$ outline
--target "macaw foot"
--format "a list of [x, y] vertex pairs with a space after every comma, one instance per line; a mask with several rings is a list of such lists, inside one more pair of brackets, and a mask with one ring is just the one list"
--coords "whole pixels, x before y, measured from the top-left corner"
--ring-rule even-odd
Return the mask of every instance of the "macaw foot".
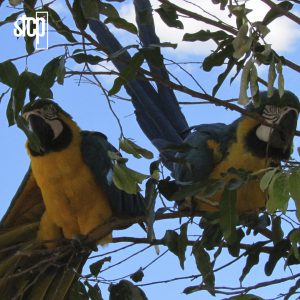
[[80, 252], [88, 250], [95, 250], [96, 252], [97, 248], [96, 245], [94, 243], [90, 243], [87, 236], [80, 234], [74, 234], [71, 240], [71, 244], [74, 249], [76, 252]]

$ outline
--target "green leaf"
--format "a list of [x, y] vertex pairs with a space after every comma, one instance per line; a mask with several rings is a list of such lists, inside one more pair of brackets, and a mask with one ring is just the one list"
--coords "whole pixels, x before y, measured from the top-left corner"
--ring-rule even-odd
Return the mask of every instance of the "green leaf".
[[141, 282], [144, 276], [144, 273], [141, 267], [140, 269], [130, 276], [130, 277], [133, 281], [137, 283], [137, 282]]
[[161, 43], [150, 44], [149, 47], [165, 48], [171, 48], [175, 49], [177, 48], [177, 44], [176, 43], [166, 42], [159, 42]]
[[27, 35], [25, 35], [24, 40], [25, 38], [25, 42], [26, 50], [28, 54], [32, 54], [35, 50], [34, 44], [35, 38], [36, 37], [30, 37]]
[[263, 242], [257, 242], [256, 244], [252, 245], [248, 251], [248, 255], [247, 258], [246, 263], [243, 269], [242, 274], [239, 279], [241, 283], [243, 281], [246, 276], [250, 271], [253, 267], [254, 265], [258, 264], [259, 260], [259, 256], [261, 252], [261, 248], [263, 247], [265, 243]]
[[291, 242], [293, 255], [300, 261], [300, 255], [299, 251], [298, 246], [300, 246], [300, 229], [297, 229], [293, 231], [292, 232], [289, 236], [289, 238]]
[[225, 59], [231, 56], [233, 52], [233, 48], [232, 45], [229, 45], [221, 50], [213, 53], [204, 59], [202, 66], [204, 71], [208, 72], [211, 71], [212, 68], [216, 66], [220, 66], [224, 64]]
[[267, 209], [270, 213], [273, 213], [278, 209], [283, 212], [286, 212], [287, 206], [288, 206], [289, 194], [287, 186], [288, 184], [288, 178], [285, 173], [279, 172], [274, 175], [269, 186], [268, 191], [269, 197], [266, 205]]
[[263, 38], [270, 32], [270, 29], [265, 25], [263, 23], [258, 21], [259, 22], [254, 22], [253, 25]]
[[125, 164], [128, 160], [128, 159], [121, 156], [119, 152], [108, 151], [107, 153], [110, 159], [117, 161], [118, 163], [122, 163]]
[[59, 57], [56, 57], [46, 64], [42, 71], [41, 75], [41, 79], [44, 83], [46, 85], [51, 88], [54, 84], [55, 80], [57, 76], [58, 70], [59, 69], [61, 56], [57, 56]]
[[268, 77], [268, 97], [271, 97], [273, 95], [274, 89], [274, 83], [277, 76], [276, 72], [274, 59], [273, 58], [269, 66]]
[[291, 174], [288, 179], [288, 186], [290, 194], [294, 201], [296, 206], [296, 215], [299, 221], [300, 221], [300, 181], [300, 174], [297, 172], [295, 172]]
[[16, 20], [21, 13], [22, 15], [23, 11], [21, 10], [17, 12], [12, 14], [4, 19], [3, 21], [0, 21], [0, 26], [4, 25], [4, 24], [16, 21]]
[[101, 291], [98, 285], [98, 284], [93, 285], [95, 286], [90, 285], [88, 281], [86, 281], [85, 284], [88, 288], [88, 292], [87, 293], [89, 297], [90, 300], [103, 300], [101, 293]]
[[150, 47], [148, 48], [144, 48], [139, 50], [150, 64], [156, 67], [161, 68], [163, 65], [163, 56], [162, 56], [159, 48], [157, 47]]
[[213, 89], [212, 96], [214, 97], [219, 89], [230, 72], [235, 64], [235, 59], [231, 58], [230, 57], [226, 68], [225, 71], [218, 76], [217, 84], [215, 85]]
[[260, 189], [263, 191], [265, 191], [268, 187], [274, 175], [278, 170], [277, 168], [274, 168], [266, 172], [263, 176], [260, 181]]
[[280, 242], [279, 241], [283, 239], [284, 234], [282, 229], [281, 226], [281, 218], [277, 216], [272, 219], [272, 239], [274, 243]]
[[15, 118], [13, 106], [14, 105], [13, 92], [14, 94], [13, 90], [11, 90], [11, 94], [7, 107], [6, 111], [6, 115], [8, 122], [9, 126], [11, 126], [15, 124]]
[[236, 227], [238, 219], [236, 204], [237, 199], [236, 198], [236, 190], [232, 190], [224, 189], [224, 190], [221, 197], [220, 204], [220, 226], [223, 232], [225, 240], [230, 244], [234, 243], [236, 239]]
[[80, 30], [85, 30], [87, 26], [87, 21], [84, 16], [81, 6], [81, 1], [83, 0], [74, 0], [72, 7], [73, 12], [73, 16], [76, 24], [77, 26]]
[[89, 266], [90, 271], [93, 276], [97, 277], [101, 270], [104, 263], [107, 262], [111, 262], [111, 257], [109, 256], [107, 257], [106, 257], [94, 263]]
[[187, 247], [188, 240], [187, 235], [188, 223], [184, 223], [180, 228], [180, 232], [178, 240], [178, 257], [180, 261], [180, 265], [183, 270], [184, 268], [184, 263], [186, 259], [185, 256], [186, 251]]
[[119, 145], [122, 150], [129, 154], [132, 154], [134, 157], [139, 158], [143, 157], [148, 159], [152, 159], [153, 157], [153, 153], [146, 149], [141, 147], [133, 142], [132, 140], [124, 138], [123, 138], [119, 140]]
[[164, 245], [166, 245], [170, 251], [178, 257], [180, 264], [181, 268], [184, 269], [185, 255], [188, 240], [187, 237], [187, 228], [188, 224], [186, 223], [180, 227], [180, 234], [179, 234], [175, 231], [171, 230], [167, 230], [164, 237], [163, 236], [163, 241]]
[[173, 230], [167, 230], [162, 240], [163, 240], [163, 244], [168, 247], [169, 250], [177, 256], [178, 256], [178, 240], [179, 236], [177, 232]]
[[284, 239], [275, 244], [270, 253], [269, 258], [266, 264], [265, 265], [265, 274], [269, 277], [272, 273], [278, 261], [287, 256], [288, 252], [290, 249], [290, 243], [288, 240]]
[[29, 80], [28, 71], [25, 71], [20, 74], [20, 75], [16, 86], [14, 90], [14, 111], [15, 115], [19, 115], [18, 114], [22, 108], [23, 107], [26, 95], [26, 91], [28, 88], [29, 84]]
[[253, 40], [253, 38], [247, 36], [248, 32], [248, 24], [246, 23], [244, 23], [240, 28], [235, 38], [232, 43], [234, 50], [233, 57], [238, 60], [239, 59], [243, 56], [250, 50]]
[[156, 160], [156, 161], [151, 162], [150, 167], [150, 171], [151, 177], [157, 180], [159, 180], [160, 175], [159, 170], [160, 160]]
[[146, 183], [145, 198], [145, 205], [147, 213], [147, 236], [150, 241], [155, 238], [154, 230], [153, 226], [155, 219], [155, 207], [156, 199], [158, 194], [157, 189], [157, 180], [152, 178], [149, 178]]
[[237, 28], [239, 29], [244, 25], [247, 20], [247, 14], [251, 12], [252, 10], [247, 8], [244, 3], [240, 5], [228, 5], [228, 6], [230, 13], [231, 13], [236, 16], [236, 20]]
[[237, 230], [235, 242], [228, 245], [228, 250], [229, 254], [233, 256], [234, 257], [238, 257], [240, 252], [240, 248], [241, 241], [245, 236], [244, 231], [241, 228], [237, 229]]
[[161, 4], [159, 9], [156, 9], [156, 11], [160, 16], [164, 23], [170, 27], [174, 27], [179, 29], [183, 29], [184, 28], [183, 23], [179, 20], [178, 19], [178, 15], [176, 10], [172, 4], [168, 3], [164, 3], [162, 4]]
[[148, 177], [147, 175], [137, 172], [129, 168], [128, 168], [123, 164], [116, 163], [114, 166], [113, 175], [113, 181], [117, 188], [126, 192], [129, 194], [137, 194], [140, 190], [138, 183], [142, 183], [142, 181]]
[[[58, 33], [62, 35], [70, 42], [77, 42], [77, 41], [74, 37], [71, 31], [62, 21], [58, 14], [52, 9], [47, 5], [43, 6], [43, 11], [47, 11], [49, 16], [48, 19], [49, 23]], [[88, 2], [89, 1], [85, 0], [84, 2]]]
[[89, 297], [84, 284], [79, 280], [74, 284], [72, 286], [69, 295], [69, 299], [76, 300], [89, 300]]
[[76, 62], [80, 64], [81, 63], [88, 63], [92, 65], [97, 65], [99, 62], [103, 61], [103, 58], [89, 54], [80, 53], [78, 54], [70, 56], [76, 61]]
[[284, 94], [284, 79], [282, 69], [282, 62], [280, 59], [279, 61], [276, 65], [276, 69], [278, 74], [278, 91], [281, 98]]
[[131, 33], [136, 34], [137, 34], [138, 31], [135, 25], [122, 18], [118, 17], [109, 17], [103, 22], [106, 24], [110, 23], [113, 24], [116, 28], [123, 29]]
[[254, 63], [251, 68], [249, 76], [250, 86], [251, 95], [252, 99], [256, 99], [259, 93], [258, 78], [257, 69], [255, 65]]
[[108, 17], [114, 18], [118, 18], [119, 16], [119, 14], [116, 8], [112, 5], [108, 3], [106, 3], [100, 2], [99, 5], [100, 14], [102, 14]]
[[[282, 12], [274, 7], [274, 8], [272, 7], [267, 13], [264, 18], [262, 22], [264, 25], [268, 25], [269, 24], [277, 18], [282, 16], [283, 14]], [[287, 1], [283, 1], [278, 4], [275, 4], [273, 5], [277, 6], [287, 12], [293, 8], [293, 4], [291, 2]]]
[[20, 0], [9, 0], [9, 4], [13, 6], [14, 7], [22, 3], [24, 1]]
[[25, 71], [26, 72], [25, 75], [27, 78], [27, 85], [31, 92], [38, 96], [42, 98], [51, 98], [54, 96], [53, 95], [50, 88], [45, 84], [40, 76], [34, 73]]
[[183, 187], [181, 188], [173, 194], [171, 195], [171, 199], [177, 201], [179, 201], [187, 197], [189, 197], [204, 191], [205, 187], [205, 183], [201, 182], [197, 182]]
[[1, 63], [0, 64], [0, 82], [1, 82], [6, 85], [7, 85], [12, 88], [15, 88], [17, 84], [18, 80], [19, 74], [17, 69], [13, 63], [9, 61], [5, 61]]
[[99, 20], [99, 16], [100, 10], [99, 1], [95, 0], [81, 0], [81, 5], [82, 11], [84, 18], [89, 19]]
[[118, 284], [114, 284], [110, 285], [109, 289], [110, 293], [109, 300], [148, 300], [148, 299], [145, 293], [141, 289], [130, 282], [126, 280], [121, 280]]
[[201, 223], [201, 228], [203, 228], [203, 231], [201, 241], [203, 247], [208, 250], [211, 250], [220, 245], [223, 238], [223, 234], [220, 228], [219, 224], [211, 224], [202, 218]]
[[250, 71], [254, 64], [250, 58], [246, 63], [243, 69], [241, 77], [240, 88], [238, 103], [242, 105], [245, 105], [249, 103], [249, 99], [247, 95], [248, 84], [249, 82], [249, 77]]
[[60, 58], [59, 65], [57, 72], [57, 82], [58, 84], [63, 85], [66, 71], [65, 66], [65, 57], [63, 56]]
[[212, 32], [208, 30], [201, 30], [199, 31], [191, 34], [189, 33], [184, 34], [183, 39], [183, 41], [188, 41], [192, 42], [197, 41], [202, 41], [204, 42], [210, 40], [208, 39], [212, 39], [217, 43], [219, 42], [217, 41], [223, 40], [227, 38], [231, 37], [231, 35], [229, 35], [223, 31], [218, 31]]
[[214, 296], [215, 278], [212, 265], [210, 261], [210, 257], [208, 253], [206, 252], [201, 243], [202, 242], [196, 242], [193, 247], [192, 252], [194, 256], [196, 263], [197, 267], [203, 278], [203, 281], [209, 292]]
[[108, 93], [110, 96], [115, 94], [118, 93], [122, 86], [122, 85], [126, 84], [129, 80], [134, 79], [138, 71], [144, 60], [144, 55], [143, 57], [142, 53], [138, 52], [133, 56], [131, 60], [125, 68], [121, 73], [119, 77], [115, 79], [113, 86]]

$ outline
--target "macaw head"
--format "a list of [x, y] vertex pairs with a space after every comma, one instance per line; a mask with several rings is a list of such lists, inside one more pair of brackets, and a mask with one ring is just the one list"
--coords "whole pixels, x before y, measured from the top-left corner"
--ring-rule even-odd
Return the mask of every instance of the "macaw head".
[[247, 108], [248, 110], [259, 113], [264, 118], [266, 122], [274, 126], [274, 128], [260, 123], [255, 129], [255, 135], [261, 145], [265, 145], [268, 153], [272, 158], [272, 154], [280, 159], [288, 159], [290, 155], [293, 138], [295, 135], [298, 117], [300, 110], [300, 103], [298, 97], [289, 91], [285, 91], [284, 95], [280, 98], [278, 90], [275, 90], [272, 97], [268, 97], [266, 92], [262, 92], [260, 95], [260, 106], [255, 108], [253, 104], [250, 104]]
[[[24, 106], [22, 111], [22, 115], [27, 121], [29, 125], [29, 129], [36, 134], [40, 141], [41, 147], [42, 148], [41, 153], [34, 153], [37, 155], [41, 155], [50, 151], [59, 151], [63, 149], [69, 145], [72, 139], [72, 127], [76, 126], [76, 123], [72, 121], [72, 117], [67, 113], [57, 104], [54, 101], [46, 99], [39, 99]], [[30, 148], [30, 142], [29, 145], [29, 149], [33, 152]]]

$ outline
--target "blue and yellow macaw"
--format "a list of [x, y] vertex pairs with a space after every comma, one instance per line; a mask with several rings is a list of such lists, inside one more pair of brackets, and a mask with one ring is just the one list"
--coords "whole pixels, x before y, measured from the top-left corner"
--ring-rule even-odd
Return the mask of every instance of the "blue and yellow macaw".
[[[219, 179], [222, 173], [226, 173], [229, 168], [243, 169], [247, 171], [254, 172], [273, 165], [278, 165], [290, 156], [290, 150], [300, 109], [299, 100], [293, 93], [286, 90], [281, 98], [277, 90], [272, 97], [268, 98], [265, 92], [260, 94], [261, 104], [258, 109], [250, 105], [248, 109], [258, 113], [267, 121], [280, 127], [274, 130], [261, 124], [258, 120], [244, 116], [229, 125], [223, 123], [195, 126], [193, 131], [189, 133], [189, 126], [182, 112], [175, 94], [168, 84], [169, 79], [169, 73], [164, 65], [158, 66], [154, 64], [152, 59], [144, 59], [149, 67], [162, 82], [158, 79], [154, 86], [139, 74], [137, 78], [129, 80], [124, 86], [131, 99], [139, 126], [161, 155], [162, 162], [171, 172], [176, 181], [185, 185], [192, 182], [199, 182], [214, 178]], [[89, 27], [96, 37], [99, 43], [104, 46], [108, 54], [123, 52], [116, 58], [112, 58], [112, 62], [119, 71], [123, 72], [127, 62], [130, 61], [130, 55], [119, 42], [102, 22], [94, 18], [88, 20]], [[151, 48], [153, 44], [160, 43], [155, 31], [150, 0], [135, 0], [134, 4], [141, 45]], [[241, 188], [238, 194], [238, 208], [241, 213], [250, 210], [257, 210], [265, 205], [266, 197], [259, 189], [258, 182], [251, 182]], [[218, 210], [220, 195], [219, 193], [212, 199], [192, 199], [196, 209], [202, 211], [214, 211]], [[186, 153], [180, 153], [175, 157], [176, 161], [186, 159], [187, 163], [183, 164], [174, 162], [176, 146], [186, 143], [196, 148]], [[166, 194], [173, 193], [170, 187]], [[166, 151], [171, 149], [171, 145], [175, 151]], [[143, 21], [147, 14], [147, 22]]]
[[[275, 126], [275, 129], [263, 124], [257, 119], [244, 115], [228, 125], [221, 123], [199, 125], [194, 127], [183, 142], [191, 146], [188, 151], [176, 155], [185, 163], [175, 163], [173, 175], [178, 182], [184, 185], [188, 182], [204, 182], [209, 179], [220, 179], [226, 181], [230, 180], [234, 175], [226, 172], [231, 168], [240, 169], [253, 173], [267, 168], [271, 166], [279, 166], [281, 161], [290, 158], [293, 139], [295, 134], [300, 106], [299, 99], [292, 93], [287, 90], [281, 98], [276, 90], [272, 97], [268, 97], [266, 91], [260, 94], [260, 104], [257, 108], [252, 104], [248, 105], [248, 110], [259, 114], [267, 122]], [[260, 189], [258, 180], [251, 180], [237, 189], [237, 209], [240, 214], [247, 212], [256, 212], [265, 207], [267, 196]], [[218, 210], [222, 192], [217, 192], [213, 197], [206, 198], [199, 194], [187, 199], [187, 206], [191, 207], [197, 211], [209, 212]]]
[[[67, 113], [51, 100], [40, 99], [26, 105], [23, 109], [22, 115], [28, 122], [29, 128], [38, 138], [40, 142], [40, 151], [34, 150], [29, 140], [26, 145], [31, 162], [30, 168], [26, 175], [7, 212], [1, 221], [0, 234], [0, 299], [68, 299], [73, 284], [77, 279], [77, 275], [87, 258], [90, 251], [79, 254], [74, 251], [60, 251], [59, 241], [76, 239], [87, 235], [99, 226], [104, 225], [113, 217], [125, 218], [129, 216], [139, 216], [145, 214], [144, 202], [141, 195], [128, 194], [118, 189], [112, 181], [113, 163], [107, 151], [118, 152], [108, 141], [106, 136], [97, 132], [82, 131]], [[111, 240], [111, 233], [99, 241], [100, 245], [107, 243]], [[56, 255], [59, 259], [50, 260]]]

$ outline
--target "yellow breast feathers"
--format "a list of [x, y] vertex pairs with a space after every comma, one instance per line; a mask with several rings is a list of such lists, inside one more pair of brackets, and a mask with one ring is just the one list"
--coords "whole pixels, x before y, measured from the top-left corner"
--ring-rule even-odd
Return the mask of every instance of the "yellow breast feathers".
[[65, 238], [72, 239], [76, 235], [80, 234], [85, 235], [98, 226], [108, 221], [112, 214], [108, 199], [106, 194], [96, 182], [88, 166], [84, 164], [80, 148], [81, 140], [80, 130], [73, 121], [66, 119], [64, 120], [71, 129], [73, 134], [71, 143], [68, 147], [61, 151], [55, 152], [51, 152], [42, 156], [31, 156], [31, 165], [32, 171], [41, 190], [46, 209], [41, 221], [39, 233], [39, 239], [44, 240], [50, 240], [57, 239], [62, 237], [61, 232]]

